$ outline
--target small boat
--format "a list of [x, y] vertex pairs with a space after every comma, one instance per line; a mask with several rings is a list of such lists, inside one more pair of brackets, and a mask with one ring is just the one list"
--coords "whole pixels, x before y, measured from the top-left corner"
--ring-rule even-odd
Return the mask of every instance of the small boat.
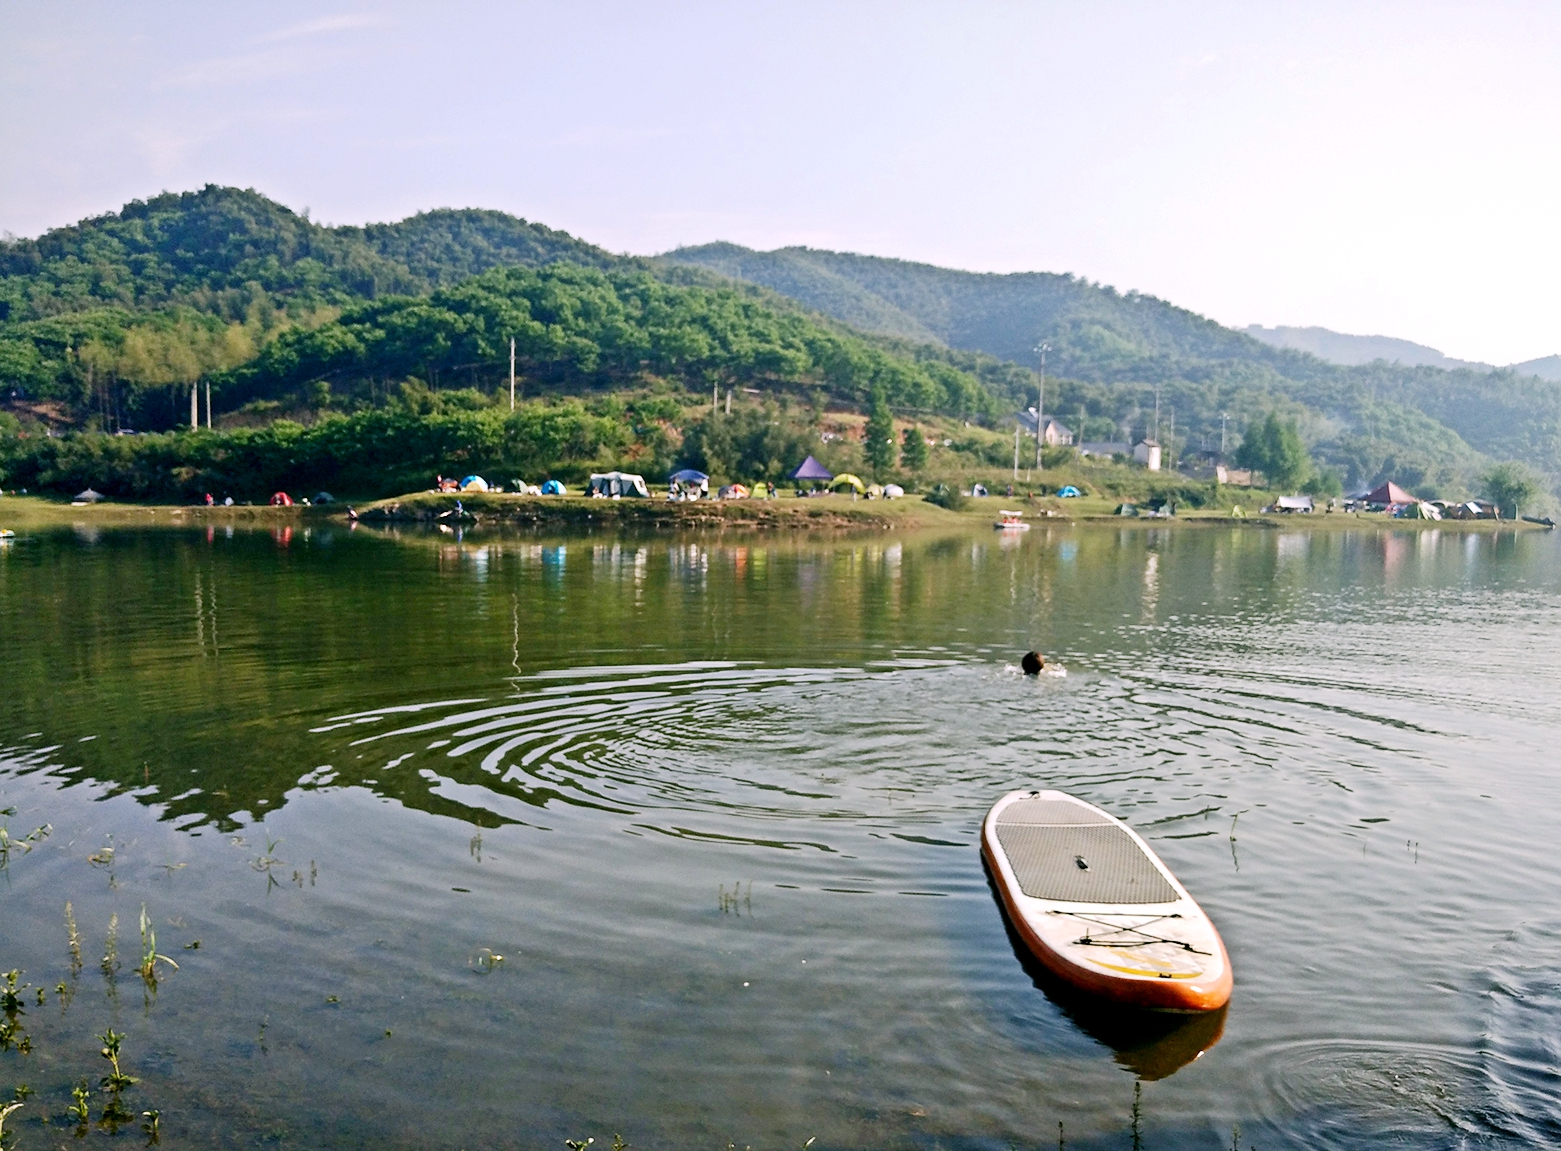
[[8, 529], [0, 529], [0, 539], [5, 539], [7, 540], [15, 538], [15, 531]]
[[1019, 531], [1030, 530], [1031, 525], [1023, 521], [1023, 512], [1003, 510], [999, 512], [999, 520], [994, 523], [994, 528], [1007, 531]]
[[1074, 988], [1122, 1007], [1188, 1013], [1218, 1010], [1228, 1002], [1233, 982], [1229, 958], [1216, 928], [1183, 886], [1137, 834], [1122, 821], [1074, 796], [1051, 790], [1010, 792], [993, 805], [982, 826], [982, 852], [1004, 907], [1021, 942], [1048, 971]]

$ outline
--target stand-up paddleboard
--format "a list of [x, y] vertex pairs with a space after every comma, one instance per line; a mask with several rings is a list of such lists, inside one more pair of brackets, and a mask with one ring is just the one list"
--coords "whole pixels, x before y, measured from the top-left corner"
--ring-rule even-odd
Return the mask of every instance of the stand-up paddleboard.
[[982, 849], [999, 893], [1020, 939], [1045, 967], [1068, 984], [1121, 1005], [1156, 1010], [1192, 1012], [1216, 1010], [1228, 1002], [1233, 976], [1225, 947], [1211, 921], [1166, 866], [1126, 824], [1082, 800], [1057, 791], [1015, 791], [997, 801], [982, 824]]

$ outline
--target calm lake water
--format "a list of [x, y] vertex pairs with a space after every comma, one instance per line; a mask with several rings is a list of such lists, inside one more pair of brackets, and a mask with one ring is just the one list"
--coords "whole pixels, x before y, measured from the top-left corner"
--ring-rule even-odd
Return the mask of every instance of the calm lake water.
[[[96, 530], [28, 534], [0, 552], [0, 803], [13, 845], [0, 880], [0, 963], [29, 985], [0, 1065], [0, 1096], [24, 1081], [35, 1092], [8, 1123], [23, 1150], [73, 1144], [72, 1085], [92, 1080], [90, 1143], [101, 1140], [100, 1031], [123, 1031], [125, 1141], [155, 1107], [164, 1146], [562, 1148], [564, 1138], [653, 1148], [1049, 1147], [1125, 1148], [1148, 1147], [1240, 1147], [1512, 1147], [1561, 1142], [1561, 770], [1561, 549], [1554, 534], [1088, 530], [811, 540], [378, 534], [371, 531]], [[1053, 998], [1016, 954], [978, 857], [977, 828], [989, 804], [1014, 786], [1062, 787], [1141, 829], [1222, 929], [1236, 971], [1236, 992], [1225, 1017], [1153, 1032]], [[143, 904], [167, 965], [154, 993], [136, 972]], [[1024, 679], [1015, 661], [1034, 645], [1066, 673]], [[69, 952], [66, 901], [82, 938], [79, 970]], [[117, 964], [102, 962], [117, 915]]]

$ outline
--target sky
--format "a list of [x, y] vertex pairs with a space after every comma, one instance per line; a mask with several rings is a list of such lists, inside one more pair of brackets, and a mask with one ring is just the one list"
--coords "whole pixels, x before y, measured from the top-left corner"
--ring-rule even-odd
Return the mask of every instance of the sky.
[[1158, 296], [1231, 325], [1311, 325], [1412, 339], [1459, 358], [1502, 364], [1561, 352], [1561, 0], [1545, 3], [916, 3], [523, 3], [125, 3], [6, 0], [0, 14], [0, 230], [27, 237], [159, 192], [216, 183], [252, 187], [326, 224], [394, 220], [430, 207], [496, 207], [636, 255], [722, 239], [762, 249], [798, 244], [904, 258], [977, 271], [1057, 271]]

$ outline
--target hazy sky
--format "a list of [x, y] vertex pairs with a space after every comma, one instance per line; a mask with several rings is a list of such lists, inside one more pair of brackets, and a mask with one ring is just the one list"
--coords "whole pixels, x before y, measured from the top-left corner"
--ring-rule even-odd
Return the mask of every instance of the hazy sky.
[[1534, 4], [719, 3], [74, 3], [4, 0], [0, 15], [0, 229], [28, 236], [146, 195], [214, 182], [254, 187], [329, 224], [387, 220], [439, 205], [497, 207], [635, 254], [721, 238], [760, 248], [802, 243], [989, 271], [1056, 270], [1158, 295], [1229, 324], [1309, 324], [1416, 339], [1458, 357], [1503, 363], [1561, 352], [1561, 2]]

